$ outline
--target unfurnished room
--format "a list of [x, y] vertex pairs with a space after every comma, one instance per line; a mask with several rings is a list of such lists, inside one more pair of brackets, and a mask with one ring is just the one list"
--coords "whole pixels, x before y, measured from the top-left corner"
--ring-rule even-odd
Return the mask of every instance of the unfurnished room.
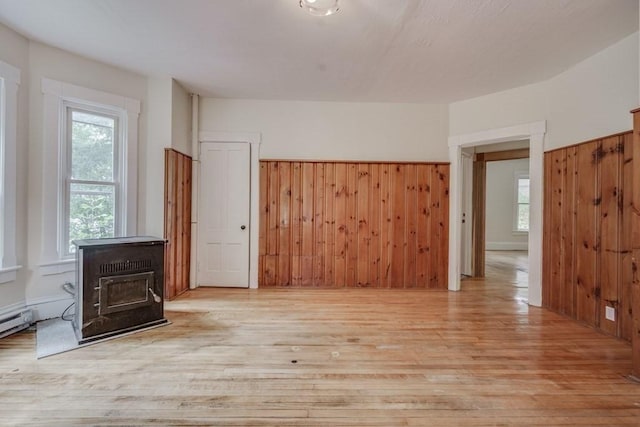
[[86, 425], [365, 426], [640, 426], [640, 0], [0, 0], [0, 425], [82, 426]]

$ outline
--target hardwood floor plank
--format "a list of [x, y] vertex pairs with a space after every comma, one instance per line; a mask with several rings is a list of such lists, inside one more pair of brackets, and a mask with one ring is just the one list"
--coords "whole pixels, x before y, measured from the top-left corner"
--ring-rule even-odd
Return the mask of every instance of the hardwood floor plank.
[[35, 361], [35, 333], [27, 331], [0, 340], [0, 425], [92, 425], [387, 426], [410, 425], [459, 426], [529, 425], [534, 426], [638, 425], [640, 414], [640, 386], [626, 379], [631, 370], [631, 345], [554, 312], [526, 305], [526, 280], [514, 273], [502, 273], [498, 265], [509, 263], [505, 255], [486, 257], [495, 263], [488, 266], [486, 280], [463, 281], [463, 290], [457, 293], [418, 289], [220, 289], [210, 288], [191, 291], [166, 304], [169, 325]]

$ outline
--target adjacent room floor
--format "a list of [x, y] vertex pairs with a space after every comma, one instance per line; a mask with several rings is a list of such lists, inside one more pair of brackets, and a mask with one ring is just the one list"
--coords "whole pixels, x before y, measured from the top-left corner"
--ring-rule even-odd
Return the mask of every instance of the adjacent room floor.
[[637, 425], [640, 418], [640, 385], [629, 381], [631, 352], [629, 344], [597, 332], [547, 310], [526, 306], [521, 297], [526, 290], [495, 277], [464, 287], [462, 292], [369, 289], [277, 290], [198, 289], [166, 305], [170, 325], [39, 360], [35, 359], [35, 333], [25, 332], [0, 340], [0, 425], [152, 424], [157, 425], [359, 425], [393, 426], [401, 425], [468, 426], [519, 425]]

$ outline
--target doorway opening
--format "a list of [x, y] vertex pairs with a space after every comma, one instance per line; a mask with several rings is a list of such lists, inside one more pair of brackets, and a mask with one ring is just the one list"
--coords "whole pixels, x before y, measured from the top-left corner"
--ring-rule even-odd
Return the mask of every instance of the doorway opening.
[[[486, 278], [491, 281], [525, 289], [528, 287], [528, 245], [530, 188], [529, 169], [529, 140], [475, 146], [462, 150], [465, 156], [472, 159], [471, 166], [463, 170], [463, 192], [467, 196], [463, 206], [463, 225], [465, 229], [463, 245], [470, 246], [463, 249], [463, 254], [469, 254], [470, 259], [466, 261], [462, 272], [464, 277], [475, 279]], [[471, 224], [466, 225], [465, 217], [471, 217]], [[470, 173], [470, 179], [464, 179]]]
[[542, 306], [542, 187], [544, 142], [546, 131], [546, 121], [540, 121], [510, 127], [498, 128], [449, 137], [449, 150], [451, 162], [450, 208], [449, 263], [449, 290], [457, 291], [461, 289], [461, 273], [464, 262], [462, 249], [463, 225], [463, 204], [465, 196], [463, 190], [464, 174], [463, 176], [464, 162], [463, 150], [474, 147], [511, 141], [529, 140], [530, 208], [528, 250], [528, 286], [526, 294], [526, 303], [535, 306]]

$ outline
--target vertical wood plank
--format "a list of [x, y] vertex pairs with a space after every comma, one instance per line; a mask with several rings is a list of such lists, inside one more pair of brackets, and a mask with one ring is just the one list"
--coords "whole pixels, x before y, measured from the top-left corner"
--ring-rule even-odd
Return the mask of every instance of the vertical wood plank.
[[269, 172], [269, 163], [262, 161], [260, 163], [260, 188], [259, 203], [260, 207], [259, 218], [259, 272], [258, 285], [261, 287], [266, 286], [265, 279], [265, 257], [267, 253], [267, 229], [269, 218], [269, 212], [270, 204], [268, 188]]
[[549, 237], [550, 243], [550, 280], [549, 307], [558, 312], [562, 304], [562, 294], [564, 275], [564, 258], [562, 255], [563, 222], [564, 202], [566, 167], [566, 150], [556, 150], [550, 154], [552, 169], [550, 180], [547, 184], [551, 190], [550, 211], [551, 217], [549, 218], [550, 228], [550, 233]]
[[164, 194], [164, 237], [166, 241], [165, 248], [165, 261], [164, 272], [165, 288], [164, 290], [165, 298], [170, 299], [175, 296], [175, 281], [173, 275], [173, 242], [174, 238], [172, 225], [174, 221], [173, 214], [173, 206], [176, 202], [173, 198], [175, 189], [174, 171], [175, 167], [175, 156], [173, 150], [165, 150], [165, 171]]
[[404, 288], [405, 284], [404, 273], [405, 252], [406, 248], [405, 235], [406, 220], [405, 209], [406, 192], [404, 187], [405, 175], [405, 168], [400, 164], [392, 164], [390, 187], [391, 193], [391, 216], [392, 220], [391, 239], [391, 249], [390, 287], [395, 288]]
[[632, 207], [633, 171], [635, 163], [633, 159], [633, 134], [626, 134], [622, 137], [623, 143], [623, 158], [621, 170], [621, 180], [622, 184], [621, 201], [621, 224], [619, 228], [620, 244], [620, 283], [619, 287], [620, 299], [620, 309], [617, 314], [618, 316], [618, 336], [630, 342], [632, 334], [632, 317], [633, 313], [631, 296], [632, 274], [632, 246], [630, 229], [632, 231]]
[[472, 268], [474, 277], [484, 277], [485, 273], [485, 239], [486, 191], [486, 162], [482, 160], [477, 160], [473, 162], [473, 190], [472, 229], [472, 243], [473, 247], [472, 254]]
[[381, 190], [381, 222], [380, 239], [381, 243], [380, 264], [380, 287], [387, 288], [390, 286], [391, 252], [391, 245], [392, 247], [391, 236], [392, 221], [391, 214], [391, 192], [390, 188], [391, 182], [391, 164], [381, 164], [380, 186]]
[[551, 308], [550, 293], [552, 287], [551, 282], [552, 273], [550, 252], [551, 250], [551, 203], [552, 191], [551, 183], [553, 167], [553, 152], [544, 152], [543, 169], [544, 182], [543, 191], [543, 242], [542, 265], [543, 270], [542, 277], [542, 307]]
[[443, 164], [438, 166], [440, 170], [439, 176], [441, 181], [440, 192], [440, 205], [441, 231], [442, 233], [441, 238], [438, 242], [441, 256], [439, 265], [440, 271], [439, 276], [441, 279], [439, 288], [444, 290], [448, 289], [448, 268], [449, 238], [449, 204], [450, 197], [449, 199], [450, 190], [449, 186], [450, 180], [450, 164]]
[[369, 285], [372, 287], [380, 287], [380, 281], [381, 242], [380, 240], [381, 226], [381, 197], [380, 174], [381, 164], [371, 164], [369, 167], [370, 176], [369, 181], [370, 186], [369, 191], [368, 205], [369, 219], [368, 223], [370, 240], [369, 245]]
[[599, 148], [599, 142], [591, 142], [577, 147], [577, 181], [576, 207], [578, 214], [576, 220], [576, 234], [577, 238], [576, 247], [576, 318], [594, 327], [596, 323], [596, 296], [597, 228], [597, 207], [599, 203], [597, 191], [597, 172], [594, 154]]
[[623, 146], [618, 136], [604, 139], [596, 157], [599, 175], [600, 191], [599, 220], [600, 242], [598, 246], [599, 264], [599, 271], [598, 286], [600, 290], [599, 294], [598, 321], [600, 329], [615, 336], [617, 330], [616, 320], [606, 320], [606, 308], [611, 306], [617, 313], [619, 309], [618, 289], [619, 277], [619, 226], [621, 215], [619, 208], [620, 203], [619, 184], [619, 176], [621, 157]]
[[185, 166], [185, 179], [184, 177], [185, 186], [183, 206], [185, 226], [184, 228], [183, 251], [185, 274], [186, 278], [183, 291], [185, 292], [189, 289], [191, 272], [190, 273], [191, 261], [191, 228], [192, 206], [192, 167], [193, 161], [190, 156], [184, 156]]
[[447, 281], [448, 269], [448, 223], [449, 165], [436, 165], [433, 169], [432, 182], [433, 186], [437, 181], [437, 194], [437, 198], [435, 202], [432, 196], [432, 206], [435, 214], [432, 221], [433, 230], [432, 239], [437, 250], [436, 254], [432, 254], [435, 264], [435, 272], [434, 280], [430, 283], [430, 287], [435, 288], [446, 289], [448, 285]]
[[405, 167], [405, 214], [406, 218], [405, 239], [405, 248], [404, 279], [406, 288], [413, 288], [417, 287], [417, 227], [417, 174], [416, 165], [408, 163]]
[[291, 221], [291, 252], [292, 254], [290, 263], [291, 267], [291, 282], [292, 286], [299, 287], [302, 283], [302, 267], [301, 263], [302, 249], [302, 172], [301, 162], [292, 162], [291, 167], [291, 192], [292, 196]]
[[356, 211], [357, 231], [357, 254], [356, 285], [359, 287], [365, 287], [370, 286], [370, 278], [369, 280], [371, 266], [369, 256], [369, 245], [371, 240], [369, 222], [371, 215], [369, 207], [370, 173], [368, 164], [358, 164], [357, 167], [356, 197], [357, 201]]
[[575, 253], [576, 232], [575, 228], [576, 224], [576, 153], [576, 147], [570, 147], [565, 150], [565, 161], [563, 189], [563, 202], [561, 242], [564, 276], [560, 282], [562, 289], [562, 297], [563, 303], [560, 307], [561, 312], [570, 316], [575, 316], [576, 304]]
[[640, 146], [640, 109], [633, 110], [633, 152], [632, 156], [635, 160], [632, 169], [632, 206], [631, 213], [632, 235], [631, 239], [632, 249], [632, 279], [631, 288], [632, 322], [631, 336], [632, 348], [632, 374], [635, 378], [640, 379], [640, 275], [639, 271], [640, 253]]
[[431, 172], [430, 174], [431, 165], [417, 165], [417, 186], [418, 190], [417, 197], [417, 222], [416, 227], [417, 231], [416, 240], [416, 285], [421, 288], [426, 288], [429, 284], [431, 266], [430, 245], [431, 228], [430, 217], [431, 208], [430, 204], [431, 200], [430, 196], [431, 190]]
[[174, 221], [173, 222], [174, 246], [173, 250], [174, 276], [174, 295], [181, 294], [184, 287], [184, 275], [185, 267], [183, 263], [182, 241], [184, 230], [184, 220], [182, 208], [182, 203], [184, 192], [184, 186], [185, 182], [183, 177], [184, 169], [183, 155], [176, 152], [174, 156], [175, 167], [174, 172], [174, 179], [176, 183], [176, 191], [174, 195], [175, 202], [173, 208]]
[[344, 163], [335, 163], [335, 179], [336, 183], [335, 192], [335, 260], [334, 264], [335, 284], [338, 287], [344, 287], [346, 283], [347, 237], [347, 165]]
[[335, 164], [331, 163], [327, 163], [325, 167], [325, 202], [324, 233], [325, 245], [324, 258], [325, 262], [324, 271], [325, 285], [331, 287], [336, 286], [335, 272], [334, 272], [336, 248], [335, 240], [336, 232], [335, 227], [336, 223], [335, 216], [336, 185], [335, 172]]
[[301, 274], [300, 282], [301, 286], [307, 287], [312, 285], [313, 279], [314, 228], [314, 189], [315, 163], [307, 162], [301, 163], [302, 177], [301, 221], [302, 225], [301, 250]]
[[269, 207], [268, 214], [266, 250], [264, 270], [265, 279], [264, 282], [265, 286], [277, 286], [278, 254], [278, 246], [279, 234], [278, 216], [280, 200], [279, 197], [279, 162], [270, 162], [269, 167], [268, 181]]
[[325, 257], [324, 253], [326, 244], [324, 228], [325, 228], [324, 220], [325, 198], [325, 169], [326, 165], [323, 163], [315, 163], [314, 190], [314, 231], [313, 254], [313, 271], [312, 286], [326, 286], [324, 275], [325, 269], [324, 261]]
[[347, 250], [346, 252], [347, 260], [345, 283], [347, 287], [353, 287], [357, 285], [357, 277], [356, 279], [358, 250], [357, 231], [357, 177], [358, 171], [357, 164], [350, 162], [347, 166], [347, 199], [346, 216], [347, 220], [346, 235], [347, 242], [346, 246]]
[[278, 230], [278, 253], [276, 282], [277, 286], [291, 286], [291, 237], [291, 193], [291, 166], [290, 162], [279, 162], [278, 172], [278, 176], [271, 178], [278, 181], [273, 185], [278, 187], [278, 209], [272, 213], [277, 216]]

